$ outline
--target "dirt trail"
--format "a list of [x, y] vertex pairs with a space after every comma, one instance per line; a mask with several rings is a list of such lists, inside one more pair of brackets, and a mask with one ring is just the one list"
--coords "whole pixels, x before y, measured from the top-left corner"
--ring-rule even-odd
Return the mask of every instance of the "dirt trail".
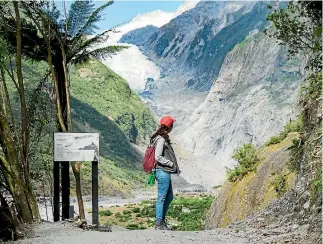
[[197, 243], [213, 244], [220, 243], [248, 243], [248, 238], [242, 236], [237, 234], [231, 234], [228, 230], [220, 229], [215, 231], [191, 232], [171, 232], [150, 230], [136, 231], [131, 231], [113, 228], [111, 232], [84, 231], [84, 230], [74, 227], [68, 223], [64, 224], [60, 223], [44, 223], [40, 225], [33, 231], [28, 234], [27, 238], [18, 242], [22, 244], [36, 243], [40, 244], [60, 243], [60, 244], [67, 243], [71, 244], [94, 243], [125, 244], [129, 243], [134, 244], [138, 244], [153, 243], [157, 244], [174, 243], [186, 243], [184, 244]]
[[146, 230], [131, 231], [118, 227], [112, 227], [112, 232], [85, 231], [79, 228], [75, 227], [70, 223], [62, 223], [58, 222], [54, 223], [50, 222], [44, 222], [28, 232], [26, 238], [15, 243], [24, 244], [46, 244], [68, 244], [86, 244], [93, 243], [126, 244], [150, 244], [148, 243], [163, 244], [167, 243], [170, 244], [226, 244], [259, 243], [272, 243], [276, 239], [277, 241], [277, 233], [269, 233], [269, 230], [250, 229], [240, 230], [227, 228], [225, 229], [218, 229], [206, 231], [192, 232], [168, 231], [156, 231], [152, 229]]

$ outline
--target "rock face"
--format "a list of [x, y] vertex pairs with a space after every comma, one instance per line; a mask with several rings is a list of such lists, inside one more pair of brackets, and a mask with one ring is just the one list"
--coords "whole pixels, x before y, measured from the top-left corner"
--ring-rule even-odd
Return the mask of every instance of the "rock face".
[[296, 176], [295, 172], [291, 172], [288, 170], [287, 163], [290, 159], [289, 153], [287, 149], [292, 144], [292, 140], [298, 138], [298, 133], [291, 133], [285, 140], [278, 144], [262, 148], [259, 153], [264, 160], [261, 163], [257, 168], [255, 172], [251, 172], [242, 179], [235, 182], [231, 182], [227, 181], [223, 186], [218, 197], [211, 208], [210, 215], [206, 225], [207, 228], [211, 229], [221, 227], [225, 227], [229, 224], [235, 221], [244, 219], [248, 216], [262, 210], [279, 197], [275, 189], [275, 182], [280, 177], [284, 177], [285, 187], [286, 192], [294, 187]]
[[[304, 124], [301, 130], [300, 137], [297, 142], [287, 154], [291, 157], [289, 170], [296, 172], [296, 179], [294, 187], [280, 198], [271, 202], [266, 208], [261, 211], [255, 211], [246, 218], [242, 215], [241, 221], [231, 223], [228, 227], [238, 230], [249, 228], [254, 228], [260, 230], [270, 230], [270, 233], [266, 233], [266, 236], [273, 236], [274, 238], [270, 243], [320, 243], [322, 240], [322, 180], [321, 172], [322, 168], [322, 150], [321, 146], [322, 130], [322, 105], [321, 100], [314, 97], [309, 97], [305, 95], [300, 97], [301, 116]], [[226, 207], [225, 196], [222, 191], [222, 196], [220, 196], [211, 209], [208, 224], [208, 228], [214, 228], [220, 224], [223, 220], [221, 216], [228, 215], [234, 215]], [[235, 209], [239, 211], [244, 204], [244, 201], [239, 201]], [[252, 198], [253, 193], [249, 192], [244, 199]], [[260, 183], [257, 191], [258, 195], [263, 190]], [[261, 177], [262, 170], [256, 172], [256, 177]], [[252, 181], [247, 184], [249, 189], [252, 183]], [[321, 75], [317, 75], [316, 79], [321, 79]], [[235, 194], [231, 190], [231, 194]]]
[[122, 43], [127, 43], [139, 46], [143, 45], [152, 35], [158, 31], [158, 28], [154, 26], [150, 25], [148, 25], [148, 26], [136, 29], [127, 33], [124, 35], [122, 37], [119, 42]]
[[261, 33], [249, 37], [233, 49], [227, 56], [222, 66], [219, 76], [214, 83], [206, 99], [194, 112], [185, 126], [177, 133], [177, 137], [184, 148], [192, 153], [199, 159], [196, 163], [200, 165], [201, 170], [205, 170], [203, 177], [203, 184], [210, 184], [217, 185], [224, 181], [225, 173], [225, 166], [232, 166], [234, 162], [231, 157], [234, 149], [246, 143], [254, 143], [257, 147], [261, 145], [272, 136], [278, 133], [289, 120], [294, 118], [297, 113], [297, 98], [301, 77], [301, 71], [296, 62], [287, 60], [284, 49], [277, 45], [273, 40]]
[[161, 72], [167, 77], [159, 82], [161, 87], [173, 88], [175, 83], [178, 88], [188, 88], [201, 91], [208, 91], [217, 76], [226, 55], [237, 43], [242, 41], [248, 34], [252, 30], [256, 28], [262, 30], [265, 23], [268, 10], [264, 4], [251, 2], [206, 2], [202, 1], [193, 9], [187, 11], [159, 29], [160, 30], [151, 36], [141, 49], [147, 56], [161, 67]]

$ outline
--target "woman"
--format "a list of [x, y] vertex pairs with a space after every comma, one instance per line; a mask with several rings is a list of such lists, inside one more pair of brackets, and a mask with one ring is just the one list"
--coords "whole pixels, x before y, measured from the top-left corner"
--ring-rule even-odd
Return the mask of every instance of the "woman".
[[166, 220], [165, 219], [169, 206], [173, 199], [173, 194], [171, 178], [171, 174], [180, 173], [175, 154], [170, 142], [169, 134], [172, 130], [175, 119], [169, 116], [164, 116], [160, 121], [160, 128], [156, 132], [151, 138], [151, 144], [155, 144], [155, 152], [156, 166], [155, 170], [156, 174], [156, 179], [158, 183], [158, 195], [156, 203], [156, 229], [161, 230], [171, 230], [171, 228], [167, 226]]

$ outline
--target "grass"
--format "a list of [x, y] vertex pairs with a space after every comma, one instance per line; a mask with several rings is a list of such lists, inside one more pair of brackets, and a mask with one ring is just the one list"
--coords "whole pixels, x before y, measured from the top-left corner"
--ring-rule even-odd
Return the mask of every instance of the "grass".
[[[211, 205], [214, 200], [213, 196], [204, 195], [194, 196], [186, 196], [181, 196], [175, 197], [175, 200], [171, 204], [167, 216], [168, 221], [173, 225], [175, 230], [182, 231], [197, 231], [203, 229], [207, 213]], [[130, 206], [116, 207], [110, 207], [104, 211], [110, 210], [113, 214], [109, 216], [105, 215], [101, 215], [101, 222], [106, 224], [113, 223], [117, 224], [131, 230], [138, 229], [144, 229], [153, 227], [155, 224], [155, 208], [156, 200], [151, 200], [149, 201], [143, 201], [139, 204], [134, 204]]]

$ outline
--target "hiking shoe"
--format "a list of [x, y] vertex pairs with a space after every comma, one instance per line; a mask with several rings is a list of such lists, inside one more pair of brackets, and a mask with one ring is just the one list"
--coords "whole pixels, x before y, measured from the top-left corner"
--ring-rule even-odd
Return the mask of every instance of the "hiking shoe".
[[172, 226], [168, 225], [167, 221], [168, 220], [164, 219], [162, 221], [165, 226], [166, 229], [168, 230], [172, 230], [173, 229]]
[[172, 229], [168, 227], [164, 221], [159, 221], [161, 222], [157, 221], [156, 222], [155, 229], [158, 230], [165, 230], [167, 231]]

